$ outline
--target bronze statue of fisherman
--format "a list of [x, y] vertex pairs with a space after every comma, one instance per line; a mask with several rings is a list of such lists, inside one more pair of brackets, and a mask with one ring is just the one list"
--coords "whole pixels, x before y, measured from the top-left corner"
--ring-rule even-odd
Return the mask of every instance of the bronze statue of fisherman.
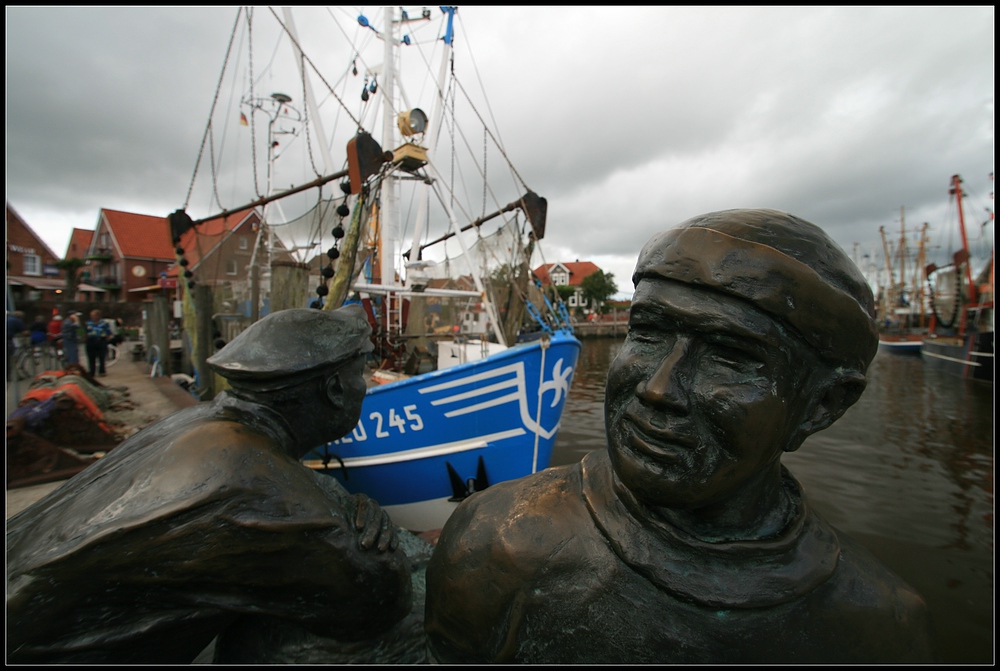
[[346, 641], [369, 638], [386, 630], [410, 612], [411, 598], [410, 569], [386, 514], [366, 496], [349, 496], [333, 479], [314, 473], [298, 461], [308, 450], [346, 434], [358, 421], [365, 390], [362, 372], [371, 332], [361, 309], [348, 307], [337, 311], [290, 310], [274, 313], [251, 326], [208, 362], [233, 386], [211, 402], [178, 412], [138, 433], [89, 468], [7, 523], [7, 661], [13, 663], [189, 663], [216, 637], [246, 614], [294, 623], [318, 635]]
[[609, 370], [606, 399], [607, 450], [592, 452], [579, 463], [494, 486], [464, 501], [446, 525], [427, 571], [426, 629], [433, 655], [442, 662], [605, 663], [834, 663], [929, 662], [926, 606], [918, 594], [858, 545], [823, 521], [810, 507], [798, 483], [780, 463], [781, 453], [797, 449], [806, 437], [831, 425], [861, 396], [877, 345], [872, 293], [854, 264], [820, 228], [793, 216], [772, 210], [731, 210], [699, 216], [650, 239], [638, 258], [628, 337]]

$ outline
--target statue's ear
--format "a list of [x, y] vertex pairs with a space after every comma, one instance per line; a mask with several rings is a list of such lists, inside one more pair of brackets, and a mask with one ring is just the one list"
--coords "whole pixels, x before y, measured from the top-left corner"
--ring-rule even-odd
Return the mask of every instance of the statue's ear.
[[785, 451], [795, 451], [808, 436], [827, 428], [837, 420], [860, 398], [867, 384], [866, 377], [858, 371], [846, 369], [836, 369], [829, 374], [813, 396], [809, 407], [796, 435]]
[[344, 391], [340, 373], [338, 372], [329, 377], [326, 382], [325, 387], [326, 394], [329, 400], [335, 407], [339, 409], [343, 408], [343, 395]]

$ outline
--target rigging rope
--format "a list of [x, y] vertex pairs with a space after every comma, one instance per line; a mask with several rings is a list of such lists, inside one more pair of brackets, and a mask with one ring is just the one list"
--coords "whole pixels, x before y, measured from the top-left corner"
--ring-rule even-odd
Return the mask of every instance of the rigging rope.
[[268, 7], [277, 22], [289, 37], [302, 54], [302, 58], [307, 62], [328, 90], [348, 114], [358, 128], [362, 128], [361, 124], [348, 108], [344, 102], [336, 93], [310, 58], [306, 56], [304, 50], [275, 12], [273, 8]]
[[488, 154], [487, 156], [488, 142], [487, 130], [484, 124], [483, 143], [483, 169], [482, 173], [483, 181], [483, 187], [482, 210], [481, 217], [485, 217], [486, 211], [487, 193], [488, 183], [487, 176]]
[[479, 111], [475, 106], [460, 80], [455, 76], [455, 82], [464, 95], [470, 106], [484, 126], [498, 148], [501, 154], [504, 158], [508, 166], [521, 184], [523, 188], [531, 190], [513, 165], [499, 141], [488, 128], [486, 123]]
[[[323, 177], [316, 166], [311, 145], [311, 139], [309, 129], [309, 103], [307, 97], [307, 90], [304, 63], [300, 61], [299, 66], [300, 77], [302, 88], [302, 95], [304, 104], [303, 119], [303, 125], [305, 129], [305, 136], [310, 164], [316, 177], [318, 178]], [[320, 142], [325, 142], [325, 138], [320, 138]], [[322, 193], [322, 187], [318, 190]]]
[[[221, 210], [227, 209], [222, 205], [217, 188], [217, 180], [216, 165], [214, 149], [214, 130], [211, 131], [209, 142], [210, 156], [210, 160], [212, 179], [212, 192], [216, 203]], [[210, 129], [213, 128], [210, 123]]]
[[229, 41], [226, 52], [222, 69], [213, 99], [208, 120], [199, 151], [194, 170], [182, 209], [186, 210], [190, 200], [204, 148], [206, 142], [210, 131], [215, 108], [217, 103], [232, 46], [240, 19], [242, 8], [239, 8]]

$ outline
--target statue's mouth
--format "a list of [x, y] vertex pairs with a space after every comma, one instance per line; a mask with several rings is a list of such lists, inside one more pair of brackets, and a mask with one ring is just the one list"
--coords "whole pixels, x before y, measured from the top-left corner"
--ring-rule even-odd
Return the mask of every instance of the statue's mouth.
[[678, 460], [688, 461], [695, 442], [676, 431], [657, 427], [630, 412], [624, 412], [621, 421], [621, 427], [626, 437], [627, 443], [638, 452], [659, 461]]

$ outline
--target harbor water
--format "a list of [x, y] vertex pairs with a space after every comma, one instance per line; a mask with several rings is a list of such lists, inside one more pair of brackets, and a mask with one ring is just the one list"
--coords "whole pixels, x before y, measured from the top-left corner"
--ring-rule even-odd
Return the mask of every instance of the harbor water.
[[[994, 457], [993, 386], [927, 370], [920, 358], [879, 353], [869, 369], [868, 387], [859, 402], [830, 428], [809, 438], [797, 452], [783, 455], [783, 463], [799, 479], [813, 507], [838, 529], [853, 537], [916, 589], [928, 603], [933, 640], [939, 660], [946, 663], [988, 663], [994, 660]], [[552, 466], [578, 462], [589, 451], [605, 448], [604, 391], [607, 369], [623, 342], [620, 338], [585, 339], [552, 458]]]

